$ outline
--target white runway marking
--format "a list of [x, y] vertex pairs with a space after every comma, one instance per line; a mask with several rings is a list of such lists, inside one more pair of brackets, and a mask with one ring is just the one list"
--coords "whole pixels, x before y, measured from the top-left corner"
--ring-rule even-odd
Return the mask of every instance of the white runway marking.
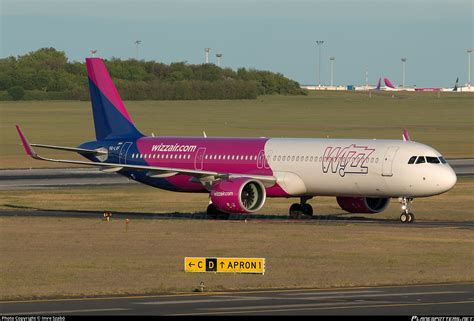
[[336, 294], [334, 295], [345, 294], [356, 294], [375, 293], [381, 293], [384, 291], [378, 291], [365, 290], [361, 291], [343, 291], [323, 292], [312, 292], [292, 293], [285, 293], [281, 295], [288, 296], [292, 296], [319, 295], [329, 295]]
[[135, 303], [133, 304], [150, 305], [163, 305], [186, 304], [205, 303], [228, 302], [246, 301], [267, 300], [271, 298], [263, 297], [246, 297], [238, 298], [232, 297], [234, 298], [222, 299], [224, 298], [218, 299], [220, 298], [212, 299], [207, 299], [187, 300], [165, 301], [140, 302]]
[[398, 293], [394, 293], [372, 294], [360, 294], [356, 295], [326, 296], [317, 296], [301, 298], [303, 300], [308, 300], [335, 299], [358, 298], [384, 297], [390, 297], [411, 296], [428, 295], [451, 294], [457, 294], [468, 293], [464, 291], [441, 291], [439, 292], [416, 292]]
[[[317, 303], [295, 304], [273, 305], [247, 306], [241, 307], [233, 307], [211, 308], [204, 308], [198, 310], [221, 311], [230, 311], [262, 309], [274, 309], [297, 308], [305, 308], [325, 306], [331, 306], [335, 305], [339, 306], [352, 305], [367, 303], [367, 301], [360, 301], [356, 302], [329, 302]], [[391, 303], [394, 301], [380, 301], [376, 303], [384, 304]]]
[[23, 312], [19, 312], [7, 313], [3, 315], [42, 315], [46, 314], [50, 315], [55, 314], [62, 314], [77, 313], [98, 312], [105, 312], [120, 311], [124, 311], [129, 310], [131, 309], [119, 308], [111, 308], [107, 309], [92, 309], [72, 310], [50, 311], [45, 311]]

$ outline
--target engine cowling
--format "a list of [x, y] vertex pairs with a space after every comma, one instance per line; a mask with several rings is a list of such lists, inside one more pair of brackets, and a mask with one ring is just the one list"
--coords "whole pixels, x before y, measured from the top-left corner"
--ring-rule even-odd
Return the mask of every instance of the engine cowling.
[[220, 181], [213, 185], [210, 193], [212, 202], [220, 211], [228, 213], [252, 213], [258, 211], [264, 204], [266, 197], [266, 193], [264, 185], [259, 181], [248, 178], [238, 178], [236, 179]]
[[381, 198], [359, 197], [337, 197], [337, 201], [340, 207], [344, 210], [350, 213], [379, 213], [385, 210], [389, 204], [391, 198]]

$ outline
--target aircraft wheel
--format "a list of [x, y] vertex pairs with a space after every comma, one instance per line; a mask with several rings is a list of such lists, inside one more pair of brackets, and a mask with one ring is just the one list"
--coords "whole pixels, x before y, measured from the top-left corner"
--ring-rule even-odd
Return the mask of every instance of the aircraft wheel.
[[302, 211], [304, 215], [309, 216], [313, 216], [313, 209], [311, 205], [307, 203], [306, 203], [302, 205]]
[[414, 214], [413, 213], [409, 213], [407, 214], [408, 218], [408, 223], [413, 223], [415, 220]]
[[219, 212], [216, 206], [212, 203], [208, 205], [206, 213], [207, 213], [207, 217], [210, 219], [216, 219], [219, 213]]
[[300, 215], [303, 214], [303, 209], [301, 205], [297, 203], [295, 203], [291, 205], [289, 210], [289, 214], [291, 218], [299, 218]]
[[402, 213], [400, 217], [400, 221], [403, 223], [407, 223], [409, 218], [408, 219], [408, 214], [406, 213]]

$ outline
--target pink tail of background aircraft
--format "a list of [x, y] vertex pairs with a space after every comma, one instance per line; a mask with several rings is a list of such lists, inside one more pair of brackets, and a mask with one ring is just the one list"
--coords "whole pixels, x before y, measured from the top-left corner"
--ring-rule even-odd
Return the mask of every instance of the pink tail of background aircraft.
[[[254, 213], [261, 209], [267, 197], [298, 198], [299, 202], [292, 204], [289, 209], [290, 216], [313, 215], [313, 208], [307, 201], [316, 196], [334, 196], [342, 210], [351, 213], [379, 213], [386, 209], [391, 198], [398, 198], [402, 206], [401, 222], [412, 222], [415, 218], [409, 207], [413, 198], [437, 195], [449, 190], [456, 184], [456, 175], [439, 152], [430, 147], [410, 140], [407, 131], [403, 135], [403, 140], [294, 138], [239, 138], [217, 137], [146, 137], [136, 128], [119, 95], [101, 58], [87, 58], [86, 63], [96, 136], [96, 140], [83, 143], [78, 148], [28, 143], [18, 125], [17, 130], [26, 153], [33, 158], [46, 161], [99, 167], [105, 172], [114, 172], [145, 184], [170, 191], [208, 193], [211, 202], [207, 207], [207, 214], [211, 217], [242, 213]], [[49, 158], [38, 155], [32, 147], [45, 148], [76, 152], [88, 161]]]

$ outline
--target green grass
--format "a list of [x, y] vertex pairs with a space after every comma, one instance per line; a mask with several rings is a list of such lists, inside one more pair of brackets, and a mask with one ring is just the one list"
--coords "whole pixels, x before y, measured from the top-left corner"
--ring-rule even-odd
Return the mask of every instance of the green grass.
[[[100, 212], [106, 210], [117, 212], [148, 213], [204, 213], [208, 203], [208, 194], [179, 193], [166, 191], [138, 184], [129, 186], [115, 187], [99, 187], [47, 188], [24, 190], [0, 191], [0, 210], [21, 211], [25, 209], [54, 210], [79, 210]], [[452, 190], [444, 194], [432, 197], [415, 199], [413, 209], [417, 219], [426, 220], [473, 221], [472, 206], [474, 198], [474, 178], [460, 178]], [[347, 215], [338, 205], [334, 197], [317, 197], [309, 201], [313, 206], [316, 215]], [[288, 215], [288, 208], [296, 199], [280, 198], [276, 199], [268, 198], [263, 208], [257, 214]], [[401, 212], [400, 205], [394, 198], [388, 208], [383, 213], [375, 214], [374, 218], [398, 219]], [[362, 213], [356, 216], [364, 216]]]
[[[370, 99], [367, 93], [355, 92], [323, 92], [302, 96], [262, 96], [255, 100], [193, 101], [127, 101], [126, 105], [137, 126], [144, 134], [167, 135], [201, 136], [203, 129], [209, 136], [276, 137], [318, 137], [400, 139], [403, 128], [410, 130], [412, 139], [432, 146], [449, 158], [460, 157], [474, 157], [474, 94], [441, 93], [439, 97], [436, 93], [372, 93]], [[90, 103], [69, 101], [43, 101], [39, 102], [0, 102], [0, 131], [2, 147], [0, 151], [0, 168], [58, 167], [57, 164], [33, 161], [25, 156], [14, 128], [15, 123], [21, 125], [30, 142], [74, 146], [95, 138]], [[59, 157], [72, 157], [68, 154], [47, 150], [48, 155]]]
[[[242, 222], [179, 220], [147, 220], [131, 219], [127, 230], [123, 220], [114, 219], [110, 222], [92, 218], [61, 218], [1, 217], [0, 222], [1, 239], [0, 252], [3, 259], [0, 268], [0, 299], [155, 293], [184, 291], [191, 292], [203, 280], [208, 291], [232, 289], [313, 287], [317, 288], [468, 281], [474, 280], [472, 265], [474, 259], [472, 230], [444, 228], [422, 229], [407, 225], [379, 226], [359, 224], [296, 224], [261, 222]], [[208, 257], [266, 257], [266, 275], [184, 273], [185, 256]]]

